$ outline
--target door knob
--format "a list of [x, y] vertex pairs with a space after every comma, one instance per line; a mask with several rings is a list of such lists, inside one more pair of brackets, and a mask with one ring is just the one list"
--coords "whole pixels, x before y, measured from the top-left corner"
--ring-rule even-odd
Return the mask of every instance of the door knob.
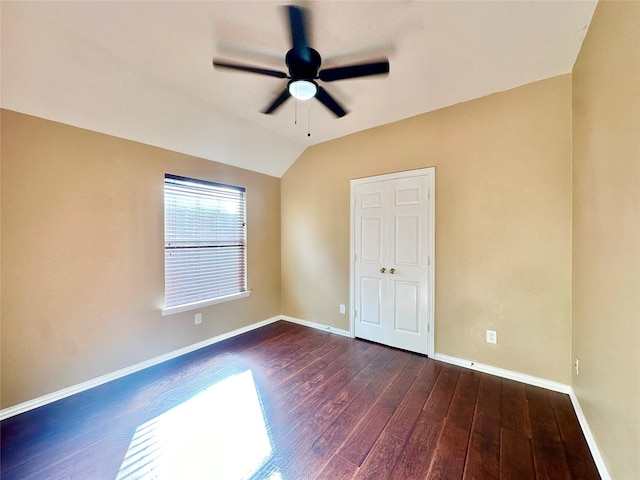
[[383, 266], [380, 270], [380, 273], [384, 273], [386, 272], [386, 268], [384, 267]]
[[395, 274], [395, 268], [391, 268], [389, 271], [390, 274]]

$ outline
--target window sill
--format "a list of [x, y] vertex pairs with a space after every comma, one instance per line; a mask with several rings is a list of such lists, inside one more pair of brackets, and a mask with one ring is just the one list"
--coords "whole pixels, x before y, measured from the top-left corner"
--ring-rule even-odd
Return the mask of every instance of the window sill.
[[238, 293], [206, 300], [167, 308], [163, 308], [161, 312], [162, 316], [166, 316], [182, 312], [198, 309], [209, 306], [234, 300], [247, 297], [253, 292], [250, 290]]

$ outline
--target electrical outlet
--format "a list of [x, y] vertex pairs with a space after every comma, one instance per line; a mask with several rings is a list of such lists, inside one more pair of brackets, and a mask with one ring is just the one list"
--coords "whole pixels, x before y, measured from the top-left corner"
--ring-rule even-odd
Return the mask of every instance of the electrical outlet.
[[579, 360], [577, 356], [575, 360], [575, 364], [576, 376], [580, 375], [579, 374]]
[[497, 335], [496, 331], [490, 330], [486, 330], [486, 342], [489, 343], [493, 344], [497, 344]]
[[200, 313], [196, 313], [195, 316], [195, 324], [197, 325], [202, 323], [202, 314]]
[[346, 310], [346, 306], [344, 304], [340, 304], [339, 306], [339, 310], [341, 314], [345, 314]]

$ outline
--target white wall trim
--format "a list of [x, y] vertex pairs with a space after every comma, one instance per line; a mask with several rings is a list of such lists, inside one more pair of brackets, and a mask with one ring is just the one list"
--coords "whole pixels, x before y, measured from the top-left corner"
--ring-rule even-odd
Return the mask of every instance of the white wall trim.
[[580, 404], [573, 388], [572, 387], [569, 395], [575, 412], [589, 448], [593, 457], [595, 463], [602, 480], [612, 480], [599, 449]]
[[578, 399], [572, 387], [568, 385], [518, 372], [513, 371], [437, 353], [432, 358], [436, 360], [512, 380], [558, 392], [569, 395], [571, 401], [586, 441], [590, 450], [597, 468], [602, 480], [611, 480], [607, 468], [594, 437], [591, 431], [586, 418], [582, 410]]
[[433, 357], [434, 360], [438, 360], [447, 363], [479, 371], [485, 373], [531, 385], [536, 386], [554, 391], [567, 394], [571, 393], [571, 387], [568, 385], [542, 378], [533, 376], [526, 374], [496, 367], [450, 356], [444, 354], [436, 353]]
[[313, 322], [292, 317], [283, 315], [282, 314], [281, 319], [289, 322], [294, 323], [308, 327], [326, 331], [343, 336], [353, 338], [351, 332], [347, 330], [340, 329], [333, 327]]
[[116, 371], [51, 393], [23, 403], [0, 410], [0, 421], [5, 419], [51, 403], [126, 376], [200, 349], [233, 337], [278, 321], [283, 318], [279, 315], [269, 319], [259, 322], [234, 330], [182, 348]]

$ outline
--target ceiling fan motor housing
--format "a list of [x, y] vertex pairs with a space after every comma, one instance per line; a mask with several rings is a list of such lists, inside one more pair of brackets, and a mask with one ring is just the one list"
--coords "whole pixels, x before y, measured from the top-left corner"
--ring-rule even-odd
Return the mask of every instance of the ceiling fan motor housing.
[[318, 73], [321, 63], [321, 56], [315, 49], [308, 47], [301, 52], [294, 48], [289, 50], [286, 55], [285, 60], [287, 66], [292, 80], [313, 80], [318, 77]]

